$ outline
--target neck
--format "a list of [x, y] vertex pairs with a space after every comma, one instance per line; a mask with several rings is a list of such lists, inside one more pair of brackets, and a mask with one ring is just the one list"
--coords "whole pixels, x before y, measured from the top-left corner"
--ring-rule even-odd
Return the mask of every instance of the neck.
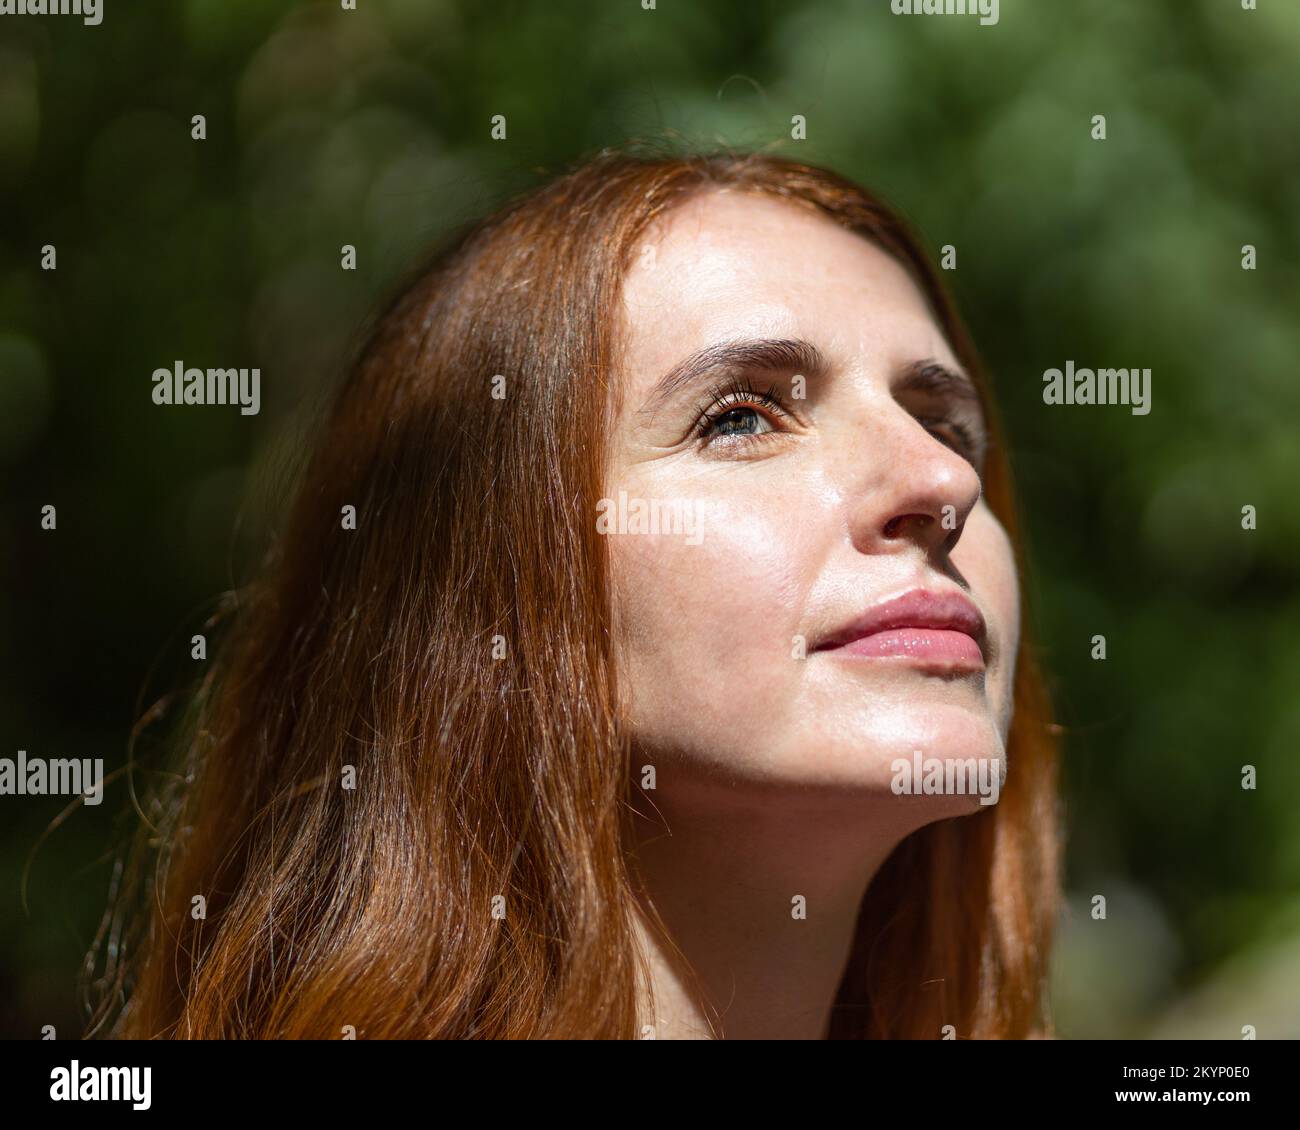
[[[653, 1025], [655, 1038], [825, 1039], [839, 986], [848, 961], [862, 899], [876, 871], [914, 824], [899, 823], [900, 807], [843, 797], [794, 809], [787, 801], [676, 806], [655, 795], [654, 816], [633, 818], [642, 910], [637, 933], [647, 958], [650, 982], [643, 997], [643, 1025]], [[667, 937], [646, 911], [657, 910]]]

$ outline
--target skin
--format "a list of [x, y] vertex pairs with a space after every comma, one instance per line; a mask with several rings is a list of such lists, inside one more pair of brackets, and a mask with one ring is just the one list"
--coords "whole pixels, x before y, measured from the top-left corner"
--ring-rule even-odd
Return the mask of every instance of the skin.
[[[896, 795], [894, 758], [985, 758], [1003, 772], [1019, 620], [1016, 572], [1009, 538], [981, 498], [978, 407], [958, 396], [915, 391], [905, 381], [909, 365], [928, 360], [962, 371], [922, 295], [901, 264], [869, 242], [802, 208], [725, 188], [694, 196], [650, 231], [624, 282], [620, 394], [611, 439], [608, 497], [688, 501], [701, 521], [695, 531], [609, 534], [620, 682], [634, 745], [635, 854], [645, 883], [644, 902], [662, 915], [672, 941], [646, 920], [639, 927], [650, 970], [643, 1013], [657, 1038], [822, 1038], [848, 954], [856, 913], [872, 876], [902, 838], [927, 823], [981, 810], [977, 795]], [[966, 593], [986, 619], [985, 664], [976, 669], [908, 658], [852, 656], [816, 644], [876, 604], [912, 590]], [[661, 378], [701, 348], [748, 339], [806, 340], [826, 361], [824, 372], [715, 373], [664, 398], [656, 392]], [[746, 386], [782, 397], [787, 415], [749, 396]], [[645, 765], [654, 768], [655, 788], [641, 788]], [[796, 895], [806, 900], [806, 918], [791, 915]]]

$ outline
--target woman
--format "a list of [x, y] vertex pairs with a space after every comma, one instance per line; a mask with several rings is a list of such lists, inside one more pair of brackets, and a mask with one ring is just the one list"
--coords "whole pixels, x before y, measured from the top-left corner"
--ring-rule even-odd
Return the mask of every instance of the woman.
[[[1009, 470], [974, 351], [919, 243], [881, 202], [834, 173], [762, 154], [659, 159], [609, 151], [494, 214], [456, 242], [388, 306], [333, 405], [277, 549], [236, 611], [231, 635], [199, 692], [182, 771], [154, 796], [125, 890], [102, 935], [112, 939], [100, 1025], [118, 1035], [199, 1037], [1014, 1038], [1047, 1033], [1044, 984], [1058, 895], [1054, 755], [1039, 676], [1023, 635]], [[134, 931], [119, 918], [136, 901], [145, 908]]]

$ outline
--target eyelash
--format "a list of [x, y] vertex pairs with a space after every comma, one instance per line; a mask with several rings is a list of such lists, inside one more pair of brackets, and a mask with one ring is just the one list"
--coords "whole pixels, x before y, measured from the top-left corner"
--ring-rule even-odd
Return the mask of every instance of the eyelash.
[[[775, 384], [763, 391], [756, 390], [749, 379], [733, 379], [725, 384], [711, 389], [709, 393], [710, 402], [697, 418], [693, 430], [698, 439], [707, 440], [710, 432], [722, 418], [735, 409], [745, 407], [764, 410], [780, 419], [790, 419], [791, 413]], [[741, 434], [728, 437], [731, 442], [760, 440], [774, 433]]]
[[935, 429], [945, 427], [951, 431], [955, 437], [955, 444], [950, 444], [960, 454], [978, 468], [979, 464], [977, 443], [970, 429], [963, 424], [949, 417], [919, 417], [917, 421], [933, 433]]
[[[709, 393], [709, 404], [700, 413], [693, 428], [693, 435], [707, 443], [712, 438], [709, 434], [718, 421], [739, 406], [765, 410], [781, 419], [789, 419], [792, 415], [775, 384], [760, 392], [747, 378], [734, 378], [725, 384], [712, 388]], [[936, 438], [946, 443], [980, 470], [979, 447], [971, 430], [960, 422], [950, 417], [917, 417], [918, 423], [934, 434], [939, 428], [947, 428], [955, 438], [951, 443], [936, 434]], [[725, 438], [731, 443], [745, 443], [764, 440], [775, 433], [768, 432], [751, 434], [737, 433]]]

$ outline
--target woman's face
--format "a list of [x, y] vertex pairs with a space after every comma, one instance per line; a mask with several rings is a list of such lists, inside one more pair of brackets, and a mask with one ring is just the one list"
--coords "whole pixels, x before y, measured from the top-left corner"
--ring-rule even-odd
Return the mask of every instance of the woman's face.
[[[830, 790], [888, 794], [896, 758], [985, 759], [1001, 774], [1019, 627], [1017, 582], [1009, 539], [980, 496], [985, 424], [974, 392], [917, 287], [892, 256], [825, 219], [778, 200], [716, 189], [683, 204], [649, 235], [625, 281], [620, 395], [608, 488], [597, 525], [609, 534], [625, 714], [642, 757], [657, 766], [657, 790], [688, 798], [718, 786], [729, 791], [786, 786], [790, 799]], [[979, 800], [969, 796], [937, 802], [940, 809], [970, 810]]]

